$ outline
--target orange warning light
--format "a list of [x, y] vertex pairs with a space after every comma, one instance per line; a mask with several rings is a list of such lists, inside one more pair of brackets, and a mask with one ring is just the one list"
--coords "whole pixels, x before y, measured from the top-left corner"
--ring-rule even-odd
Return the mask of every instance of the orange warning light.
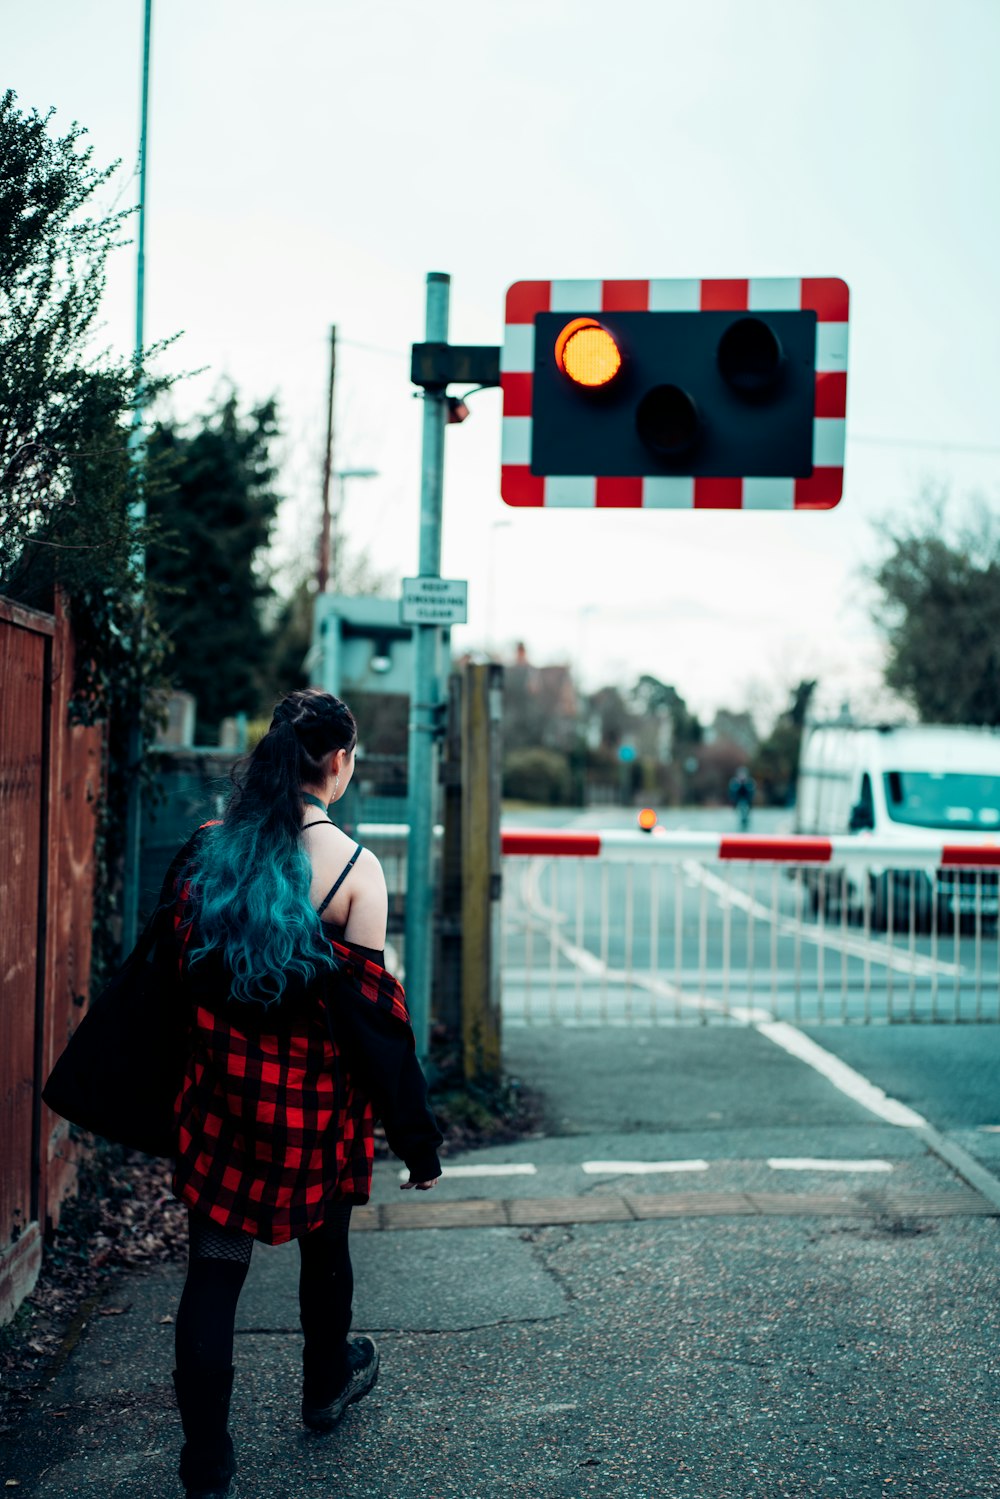
[[658, 821], [657, 814], [653, 808], [642, 808], [638, 814], [638, 821], [640, 829], [647, 832], [652, 832]]
[[621, 354], [613, 335], [595, 319], [582, 317], [571, 320], [561, 331], [555, 343], [555, 356], [558, 367], [575, 383], [590, 388], [597, 388], [607, 385], [619, 372], [622, 362]]

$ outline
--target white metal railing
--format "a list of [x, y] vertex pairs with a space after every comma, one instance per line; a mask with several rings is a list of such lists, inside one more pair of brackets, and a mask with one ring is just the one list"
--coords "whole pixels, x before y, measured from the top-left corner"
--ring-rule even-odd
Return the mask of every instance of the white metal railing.
[[508, 1023], [615, 1024], [781, 1018], [805, 1022], [843, 1021], [1000, 1020], [1000, 974], [997, 927], [1000, 846], [950, 843], [932, 835], [906, 846], [861, 835], [829, 839], [686, 833], [508, 831], [503, 833], [505, 861], [502, 969], [504, 1017]]

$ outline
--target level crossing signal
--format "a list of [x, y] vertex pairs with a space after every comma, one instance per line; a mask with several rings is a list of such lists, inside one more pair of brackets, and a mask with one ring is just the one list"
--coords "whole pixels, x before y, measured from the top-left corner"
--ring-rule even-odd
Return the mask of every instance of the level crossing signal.
[[849, 291], [837, 278], [764, 278], [738, 280], [520, 281], [508, 288], [500, 375], [503, 393], [502, 498], [511, 506], [826, 510], [838, 504], [843, 492]]

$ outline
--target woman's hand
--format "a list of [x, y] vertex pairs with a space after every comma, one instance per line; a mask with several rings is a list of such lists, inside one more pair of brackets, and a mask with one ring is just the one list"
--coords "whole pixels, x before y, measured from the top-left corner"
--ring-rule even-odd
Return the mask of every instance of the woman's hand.
[[425, 1191], [432, 1189], [436, 1184], [440, 1177], [425, 1181], [416, 1181], [411, 1177], [408, 1181], [400, 1184], [400, 1190], [409, 1190], [414, 1188], [418, 1190]]

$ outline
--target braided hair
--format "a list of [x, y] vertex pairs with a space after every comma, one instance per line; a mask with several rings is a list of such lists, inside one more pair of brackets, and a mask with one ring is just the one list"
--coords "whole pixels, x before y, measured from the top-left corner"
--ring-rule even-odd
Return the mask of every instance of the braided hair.
[[320, 783], [325, 778], [327, 757], [338, 750], [353, 751], [357, 737], [357, 724], [346, 703], [316, 687], [290, 693], [276, 706], [270, 726], [238, 774], [222, 823], [207, 830], [198, 848], [190, 875], [189, 919], [194, 923], [188, 961], [195, 964], [211, 953], [221, 952], [231, 975], [231, 994], [235, 999], [267, 1005], [281, 1000], [290, 974], [309, 982], [318, 972], [335, 966], [334, 955], [310, 900], [311, 867], [300, 838], [303, 785]]

